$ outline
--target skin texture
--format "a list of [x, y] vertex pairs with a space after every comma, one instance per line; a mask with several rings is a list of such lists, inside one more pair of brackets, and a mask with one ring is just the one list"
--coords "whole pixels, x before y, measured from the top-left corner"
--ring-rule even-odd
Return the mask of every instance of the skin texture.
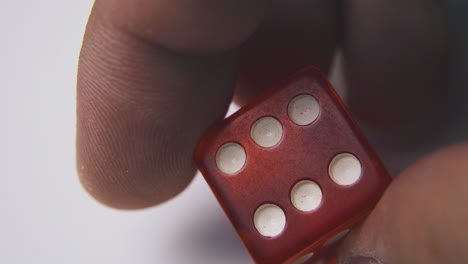
[[[443, 123], [433, 121], [443, 116], [446, 103], [450, 102], [450, 88], [446, 85], [449, 56], [443, 8], [441, 3], [427, 0], [371, 1], [357, 1], [299, 0], [295, 1], [239, 0], [97, 0], [91, 14], [84, 39], [79, 66], [77, 96], [77, 166], [81, 181], [86, 190], [101, 203], [119, 209], [138, 209], [160, 204], [181, 192], [192, 179], [196, 169], [191, 157], [195, 144], [208, 126], [224, 116], [231, 100], [245, 104], [263, 89], [306, 65], [317, 65], [325, 71], [330, 67], [336, 45], [343, 49], [343, 76], [351, 109], [367, 126], [382, 133], [381, 139], [402, 142], [429, 141]], [[466, 144], [446, 149], [422, 158], [399, 176], [386, 193], [382, 200], [364, 224], [350, 235], [340, 253], [339, 261], [345, 264], [375, 258], [384, 263], [466, 263], [468, 234], [458, 227], [467, 222], [467, 211], [461, 201], [467, 200], [468, 148]]]

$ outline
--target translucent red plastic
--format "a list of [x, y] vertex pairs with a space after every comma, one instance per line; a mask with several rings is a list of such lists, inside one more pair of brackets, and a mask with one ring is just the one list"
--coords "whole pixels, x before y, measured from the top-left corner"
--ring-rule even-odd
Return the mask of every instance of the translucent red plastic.
[[[308, 253], [315, 252], [310, 261], [330, 256], [337, 243], [324, 247], [323, 243], [341, 231], [351, 227], [363, 220], [376, 204], [391, 180], [383, 165], [368, 143], [347, 109], [322, 73], [317, 68], [307, 68], [264, 93], [253, 102], [243, 107], [233, 115], [211, 127], [202, 138], [195, 151], [194, 158], [199, 168], [252, 257], [258, 263], [291, 263]], [[272, 238], [262, 236], [254, 226], [253, 217], [257, 208], [264, 203], [272, 203], [282, 208], [286, 216], [286, 225], [281, 234]], [[362, 167], [361, 176], [357, 182], [348, 186], [341, 186], [331, 180], [328, 170], [331, 159], [340, 153], [351, 153], [359, 159]], [[321, 204], [316, 210], [309, 212], [301, 212], [292, 205], [290, 194], [294, 184], [305, 179], [313, 180], [320, 186], [323, 196]], [[264, 116], [271, 116], [277, 118], [283, 126], [283, 136], [279, 144], [271, 148], [263, 148], [257, 145], [250, 136], [251, 128], [255, 121]], [[305, 126], [296, 125], [288, 115], [288, 104], [296, 95], [309, 94], [316, 98], [320, 106], [320, 114], [312, 124]], [[221, 146], [229, 142], [236, 142], [245, 148], [247, 158], [244, 167], [235, 175], [226, 175], [219, 170], [216, 164], [216, 153]]]

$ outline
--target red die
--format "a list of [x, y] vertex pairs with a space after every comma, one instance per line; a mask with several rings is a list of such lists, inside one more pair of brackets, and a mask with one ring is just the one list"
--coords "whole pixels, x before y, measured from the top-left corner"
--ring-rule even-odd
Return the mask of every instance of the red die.
[[364, 218], [374, 206], [391, 180], [383, 166], [352, 119], [350, 114], [323, 75], [316, 68], [308, 68], [259, 97], [255, 102], [247, 105], [231, 116], [215, 125], [205, 134], [197, 147], [194, 157], [202, 173], [256, 263], [303, 263], [306, 259], [315, 260], [328, 255], [350, 228]]

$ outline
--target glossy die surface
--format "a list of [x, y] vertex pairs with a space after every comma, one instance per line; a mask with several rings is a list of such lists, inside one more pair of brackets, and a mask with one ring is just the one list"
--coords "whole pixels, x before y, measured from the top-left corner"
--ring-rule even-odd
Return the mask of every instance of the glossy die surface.
[[321, 72], [314, 68], [307, 68], [286, 81], [268, 91], [253, 102], [208, 130], [197, 147], [194, 157], [202, 173], [256, 263], [293, 263], [305, 255], [312, 260], [320, 258], [329, 251], [351, 226], [362, 220], [379, 199], [390, 181], [388, 174], [370, 147], [341, 101]]

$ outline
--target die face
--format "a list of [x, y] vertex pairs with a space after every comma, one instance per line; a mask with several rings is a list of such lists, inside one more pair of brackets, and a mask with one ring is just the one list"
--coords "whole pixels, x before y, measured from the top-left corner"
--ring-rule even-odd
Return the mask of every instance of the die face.
[[[194, 157], [203, 175], [255, 261], [261, 263], [278, 263], [286, 261], [300, 252], [314, 249], [324, 242], [332, 231], [349, 226], [373, 208], [391, 179], [353, 121], [350, 115], [323, 75], [316, 69], [310, 68], [303, 71], [284, 83], [272, 89], [252, 103], [242, 108], [233, 115], [211, 128], [202, 139], [196, 149]], [[254, 222], [254, 216], [258, 208], [266, 204], [276, 205], [284, 212], [285, 224], [276, 235], [262, 235]], [[316, 195], [309, 210], [302, 211], [295, 206], [291, 192], [296, 184], [303, 181], [313, 182], [302, 189], [320, 190], [322, 196]], [[235, 162], [242, 162], [235, 169], [226, 173], [220, 169], [219, 150], [226, 144], [238, 144], [245, 152], [245, 160], [234, 154], [228, 157]], [[264, 123], [267, 131], [269, 124], [276, 124], [273, 119], [281, 125], [281, 133], [276, 127], [266, 134], [273, 139], [267, 147], [257, 142], [251, 128], [264, 117], [273, 118]], [[297, 97], [312, 106], [310, 96], [318, 102], [318, 109], [313, 107], [304, 110], [300, 103], [296, 107], [301, 115], [308, 112], [309, 116], [294, 118], [290, 104]], [[350, 169], [352, 164], [361, 166], [357, 172]], [[335, 180], [330, 175], [331, 171], [337, 176]], [[329, 164], [338, 164], [332, 170]]]

